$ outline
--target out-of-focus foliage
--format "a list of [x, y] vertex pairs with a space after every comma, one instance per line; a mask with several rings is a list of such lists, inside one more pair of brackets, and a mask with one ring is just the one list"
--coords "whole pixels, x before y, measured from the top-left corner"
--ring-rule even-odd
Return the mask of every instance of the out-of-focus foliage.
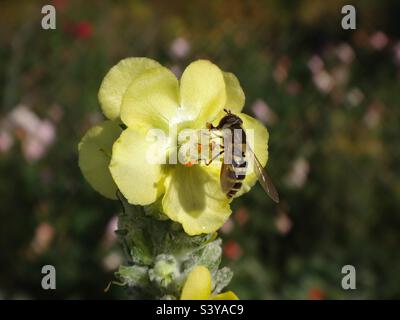
[[[400, 204], [400, 104], [399, 81], [400, 55], [399, 2], [395, 0], [379, 1], [353, 1], [357, 10], [357, 30], [341, 30], [341, 8], [347, 1], [141, 1], [89, 1], [53, 0], [57, 10], [57, 29], [45, 31], [40, 28], [40, 1], [2, 1], [0, 13], [0, 104], [0, 297], [12, 298], [125, 298], [125, 291], [115, 287], [105, 294], [104, 289], [123, 258], [113, 235], [120, 204], [101, 197], [84, 180], [77, 165], [77, 144], [87, 128], [103, 119], [98, 111], [97, 92], [104, 74], [120, 59], [130, 56], [146, 56], [156, 59], [179, 74], [191, 60], [208, 57], [223, 69], [237, 74], [246, 95], [246, 112], [264, 121], [270, 130], [270, 157], [268, 169], [281, 195], [282, 202], [277, 206], [268, 199], [259, 186], [234, 202], [234, 213], [223, 229], [225, 261], [235, 272], [230, 288], [241, 298], [400, 298], [400, 257], [399, 252]], [[357, 290], [344, 291], [341, 287], [341, 267], [346, 264], [355, 265], [357, 272]], [[57, 271], [57, 290], [41, 290], [41, 266], [53, 264]]]

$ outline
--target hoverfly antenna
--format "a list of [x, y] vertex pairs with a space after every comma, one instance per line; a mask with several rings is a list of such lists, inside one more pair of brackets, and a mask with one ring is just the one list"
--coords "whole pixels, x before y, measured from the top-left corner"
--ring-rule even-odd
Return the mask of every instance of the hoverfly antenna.
[[231, 111], [225, 108], [224, 107], [224, 110], [227, 114], [231, 114]]

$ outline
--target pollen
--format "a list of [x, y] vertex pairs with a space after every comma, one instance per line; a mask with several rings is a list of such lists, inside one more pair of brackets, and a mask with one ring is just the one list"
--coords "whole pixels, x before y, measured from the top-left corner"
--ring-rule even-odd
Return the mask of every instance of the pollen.
[[194, 164], [190, 161], [186, 163], [183, 165], [186, 167], [192, 167]]

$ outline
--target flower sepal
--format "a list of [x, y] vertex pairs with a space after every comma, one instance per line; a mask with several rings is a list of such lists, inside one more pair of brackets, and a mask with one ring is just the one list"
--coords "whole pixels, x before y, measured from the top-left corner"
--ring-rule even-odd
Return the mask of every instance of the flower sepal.
[[[211, 279], [210, 288], [213, 295], [219, 294], [223, 288], [228, 285], [232, 277], [232, 271], [228, 268], [219, 268], [222, 254], [221, 242], [216, 233], [190, 236], [185, 232], [180, 224], [169, 220], [162, 220], [154, 219], [154, 211], [150, 216], [145, 207], [132, 205], [118, 192], [118, 197], [122, 205], [123, 211], [119, 216], [117, 235], [128, 258], [125, 265], [121, 266], [115, 274], [118, 283], [124, 285], [136, 298], [180, 299], [182, 289], [190, 273], [199, 265], [205, 266], [209, 270]], [[156, 211], [156, 206], [151, 208]]]

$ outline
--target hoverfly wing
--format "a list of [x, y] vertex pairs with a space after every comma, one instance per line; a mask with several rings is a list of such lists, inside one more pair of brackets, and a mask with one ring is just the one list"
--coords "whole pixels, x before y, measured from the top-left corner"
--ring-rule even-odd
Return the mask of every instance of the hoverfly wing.
[[253, 160], [253, 164], [254, 170], [258, 179], [258, 180], [265, 191], [270, 198], [277, 203], [279, 203], [279, 196], [277, 191], [271, 179], [259, 161], [255, 154], [250, 148], [248, 145], [248, 153], [252, 159]]
[[233, 187], [235, 183], [234, 179], [235, 175], [234, 170], [232, 164], [228, 164], [222, 163], [220, 173], [220, 182], [222, 190], [224, 193], [228, 193]]

